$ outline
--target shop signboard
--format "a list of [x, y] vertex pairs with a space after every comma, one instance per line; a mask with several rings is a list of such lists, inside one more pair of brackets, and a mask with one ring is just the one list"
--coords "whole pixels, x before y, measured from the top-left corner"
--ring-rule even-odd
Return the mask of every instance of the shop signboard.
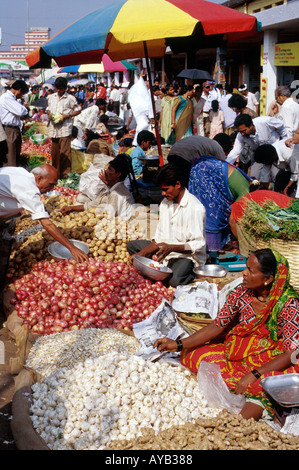
[[293, 43], [286, 43], [276, 44], [275, 49], [275, 54], [274, 65], [277, 66], [299, 66], [299, 42], [295, 42]]

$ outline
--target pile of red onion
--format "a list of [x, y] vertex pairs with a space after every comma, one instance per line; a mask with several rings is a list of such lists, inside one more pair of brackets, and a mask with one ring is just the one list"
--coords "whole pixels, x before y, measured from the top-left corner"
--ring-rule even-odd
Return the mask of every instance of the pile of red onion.
[[159, 281], [154, 283], [138, 274], [134, 267], [120, 262], [104, 262], [100, 259], [88, 261], [77, 265], [72, 259], [58, 262], [41, 262], [35, 265], [30, 274], [25, 275], [14, 283], [15, 291], [15, 296], [11, 301], [23, 321], [33, 332], [44, 335], [75, 329], [90, 328], [109, 328], [132, 329], [133, 324], [147, 319], [165, 298], [170, 302], [175, 289], [166, 287]]
[[80, 192], [79, 191], [79, 190], [74, 189], [62, 186], [63, 185], [58, 184], [57, 186], [56, 184], [55, 190], [60, 192], [62, 196], [65, 196], [70, 198], [74, 202], [76, 202], [77, 197]]

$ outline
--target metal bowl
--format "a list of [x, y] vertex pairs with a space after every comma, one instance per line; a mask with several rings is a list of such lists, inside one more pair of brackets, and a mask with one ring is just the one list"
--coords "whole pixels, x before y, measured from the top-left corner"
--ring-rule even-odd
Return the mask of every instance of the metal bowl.
[[283, 407], [295, 407], [299, 406], [299, 373], [289, 373], [285, 374], [274, 376], [265, 377], [261, 379], [260, 383], [266, 392], [276, 401]]
[[[133, 263], [135, 268], [141, 275], [149, 278], [156, 281], [162, 281], [166, 279], [169, 275], [174, 272], [169, 268], [156, 262], [151, 259], [137, 255], [135, 254]], [[161, 269], [159, 270], [149, 266], [149, 264], [153, 264]]]
[[54, 191], [50, 191], [46, 193], [44, 193], [45, 198], [46, 197], [50, 197], [57, 196], [61, 195], [61, 192], [56, 190], [52, 190]]
[[[52, 243], [48, 246], [48, 251], [54, 258], [59, 260], [64, 259], [69, 259], [73, 258], [73, 256], [69, 250], [63, 245], [57, 241]], [[81, 241], [77, 240], [68, 240], [71, 242], [78, 248], [82, 250], [85, 254], [89, 254], [89, 246], [85, 243]]]
[[194, 272], [197, 278], [206, 277], [214, 277], [218, 278], [225, 277], [229, 271], [228, 268], [215, 264], [207, 264], [194, 269]]

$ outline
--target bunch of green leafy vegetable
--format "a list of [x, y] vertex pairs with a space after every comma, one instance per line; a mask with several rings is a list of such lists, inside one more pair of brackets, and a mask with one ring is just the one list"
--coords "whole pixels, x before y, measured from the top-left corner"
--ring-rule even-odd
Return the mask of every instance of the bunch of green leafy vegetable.
[[36, 133], [38, 129], [38, 127], [36, 123], [34, 124], [26, 131], [25, 130], [24, 136], [29, 137], [30, 137]]
[[292, 203], [287, 208], [283, 209], [271, 200], [266, 201], [262, 207], [254, 201], [250, 200], [247, 203], [244, 215], [241, 221], [242, 226], [249, 238], [256, 240], [267, 241], [271, 239], [280, 239], [293, 241], [295, 240], [299, 240], [299, 204], [296, 200]]
[[31, 170], [46, 163], [46, 157], [43, 155], [34, 155], [29, 158], [28, 163], [30, 170]]
[[80, 177], [80, 176], [78, 173], [74, 172], [67, 175], [69, 176], [65, 179], [62, 179], [58, 180], [57, 184], [59, 184], [63, 186], [64, 187], [70, 188], [75, 190], [79, 189]]

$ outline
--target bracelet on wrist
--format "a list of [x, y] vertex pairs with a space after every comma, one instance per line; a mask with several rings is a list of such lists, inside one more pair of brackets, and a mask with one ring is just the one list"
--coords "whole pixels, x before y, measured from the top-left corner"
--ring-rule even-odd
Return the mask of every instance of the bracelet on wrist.
[[254, 378], [258, 379], [262, 376], [261, 375], [258, 371], [257, 369], [253, 369], [252, 371], [251, 369], [251, 373], [256, 377]]
[[183, 348], [182, 342], [179, 338], [177, 341], [176, 339], [177, 347], [177, 352], [181, 352]]

